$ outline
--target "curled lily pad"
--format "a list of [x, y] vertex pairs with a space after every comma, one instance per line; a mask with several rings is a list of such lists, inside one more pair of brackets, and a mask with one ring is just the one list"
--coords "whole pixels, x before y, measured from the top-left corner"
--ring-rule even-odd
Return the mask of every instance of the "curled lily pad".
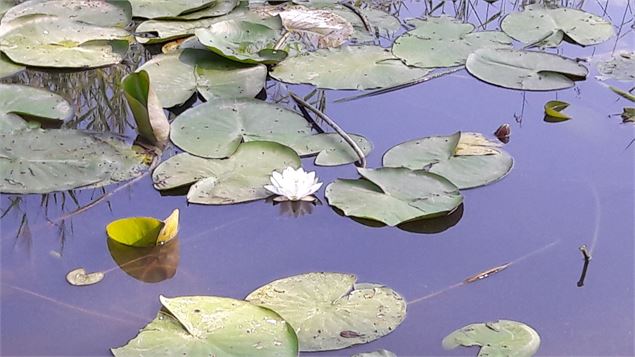
[[632, 102], [635, 102], [635, 95], [634, 95], [629, 92], [623, 90], [619, 88], [612, 86], [608, 86], [609, 89], [615, 93], [623, 98], [628, 100]]
[[356, 180], [339, 179], [327, 186], [325, 191], [325, 195], [330, 205], [339, 209], [349, 216], [374, 220], [392, 226], [411, 221], [445, 215], [455, 210], [462, 203], [463, 198], [458, 188], [444, 177], [422, 170], [413, 170], [403, 167], [396, 168], [385, 167], [377, 169], [357, 169], [363, 178]]
[[76, 286], [82, 286], [95, 284], [101, 281], [104, 277], [104, 272], [99, 272], [87, 273], [84, 268], [78, 268], [71, 271], [66, 275], [66, 279], [69, 284]]
[[149, 76], [147, 72], [142, 70], [141, 72], [128, 74], [122, 81], [125, 96], [133, 114], [139, 135], [153, 145], [162, 145], [166, 143], [169, 138], [170, 125], [162, 107], [161, 103], [151, 85]]
[[107, 225], [106, 230], [110, 239], [129, 246], [138, 247], [148, 247], [165, 244], [168, 241], [176, 237], [178, 233], [179, 217], [179, 210], [175, 209], [172, 214], [162, 221], [158, 219], [150, 217], [129, 217], [116, 220]]
[[285, 59], [288, 54], [282, 50], [274, 50], [273, 48], [278, 38], [280, 37], [282, 28], [282, 21], [279, 15], [258, 21], [228, 20], [215, 23], [204, 29], [196, 29], [195, 34], [201, 44], [220, 55], [235, 61], [246, 63], [254, 63], [275, 64]]
[[496, 31], [474, 32], [475, 26], [464, 23], [454, 18], [446, 16], [439, 17], [429, 17], [425, 19], [412, 19], [408, 23], [416, 28], [396, 39], [392, 47], [393, 54], [403, 60], [407, 65], [426, 68], [458, 66], [464, 64], [469, 54], [480, 48], [511, 48], [512, 40], [502, 32]]
[[327, 89], [340, 89], [363, 90], [387, 87], [415, 80], [424, 77], [429, 71], [422, 69], [409, 67], [405, 65], [388, 51], [378, 46], [347, 46], [334, 49], [324, 49], [300, 55], [286, 60], [275, 67], [270, 75], [276, 79], [287, 83], [298, 84], [308, 84]]
[[606, 79], [613, 79], [623, 81], [635, 81], [635, 52], [620, 52], [622, 53], [615, 54], [611, 60], [599, 62], [597, 65], [597, 69], [600, 74], [599, 79], [603, 80]]
[[266, 198], [272, 194], [263, 187], [268, 184], [273, 171], [281, 171], [287, 167], [300, 168], [300, 159], [292, 149], [277, 143], [255, 141], [241, 144], [233, 155], [227, 159], [207, 159], [190, 155], [186, 153], [176, 155], [160, 164], [155, 170], [152, 177], [156, 189], [165, 190], [191, 185], [187, 196], [188, 202], [203, 204], [230, 204]]
[[352, 345], [370, 342], [392, 332], [406, 317], [406, 302], [398, 293], [387, 287], [376, 284], [356, 284], [357, 279], [354, 275], [338, 273], [307, 273], [277, 280], [259, 288], [247, 296], [246, 300], [254, 304], [269, 308], [281, 315], [296, 331], [301, 351], [322, 351], [346, 348]]
[[26, 121], [31, 119], [39, 121], [58, 125], [67, 120], [73, 115], [73, 111], [69, 103], [62, 97], [46, 90], [15, 84], [0, 84], [0, 131], [4, 131], [22, 128], [26, 128]]
[[137, 153], [119, 139], [104, 134], [88, 133], [76, 130], [64, 129], [51, 130], [23, 129], [10, 132], [0, 132], [0, 193], [45, 193], [85, 187], [96, 187], [129, 180], [142, 174], [148, 167], [145, 161], [146, 157]]
[[472, 324], [464, 327], [453, 332], [443, 339], [442, 345], [446, 349], [453, 349], [459, 346], [481, 346], [478, 356], [482, 357], [491, 356], [501, 356], [532, 357], [537, 351], [540, 344], [540, 337], [536, 331], [529, 326], [520, 322], [505, 320], [492, 321], [494, 322]]
[[5, 24], [20, 17], [31, 15], [52, 15], [72, 21], [79, 21], [99, 26], [124, 28], [132, 21], [132, 13], [130, 4], [126, 1], [105, 1], [83, 0], [30, 0], [21, 3], [7, 11], [2, 18], [1, 24]]
[[284, 144], [297, 142], [297, 140], [310, 134], [311, 128], [304, 118], [299, 115], [280, 106], [252, 99], [235, 100], [231, 99], [216, 99], [195, 107], [184, 112], [172, 122], [171, 139], [173, 143], [182, 149], [194, 155], [212, 158], [224, 158], [230, 156], [238, 147], [241, 142], [256, 141], [276, 141]]
[[559, 122], [566, 121], [572, 118], [568, 115], [561, 111], [569, 107], [569, 103], [564, 102], [556, 100], [548, 101], [544, 106], [545, 116], [544, 120], [550, 122]]
[[559, 45], [562, 40], [566, 39], [583, 46], [594, 45], [605, 41], [614, 35], [613, 25], [609, 22], [598, 16], [574, 8], [548, 8], [541, 4], [533, 4], [525, 7], [524, 11], [509, 14], [501, 22], [501, 29], [510, 36], [517, 40], [527, 44], [534, 44], [552, 47]]
[[32, 66], [49, 67], [81, 68], [98, 67], [117, 63], [121, 61], [125, 55], [132, 37], [127, 31], [114, 27], [104, 27], [81, 22], [70, 21], [65, 18], [46, 15], [30, 15], [17, 18], [2, 27], [7, 27], [0, 38], [0, 49], [14, 62]]
[[466, 63], [466, 67], [470, 74], [488, 83], [512, 89], [541, 91], [563, 89], [573, 86], [575, 80], [584, 80], [588, 72], [587, 68], [572, 60], [552, 54], [540, 52], [522, 51], [507, 49], [480, 49], [469, 55]]
[[384, 166], [391, 167], [406, 167], [412, 169], [424, 169], [430, 172], [443, 176], [461, 189], [473, 188], [494, 182], [502, 178], [509, 173], [513, 165], [513, 159], [508, 153], [497, 147], [498, 145], [484, 138], [481, 134], [473, 133], [458, 133], [448, 136], [427, 137], [406, 142], [393, 147], [384, 154], [383, 161]]
[[625, 107], [620, 115], [623, 121], [623, 123], [635, 123], [635, 108], [631, 107]]
[[0, 52], [0, 79], [12, 76], [26, 69], [24, 65], [17, 64], [10, 60], [7, 56]]
[[394, 353], [390, 351], [383, 349], [382, 349], [375, 351], [371, 352], [361, 353], [353, 355], [352, 357], [396, 357], [398, 356]]
[[189, 296], [170, 298], [161, 296], [160, 301], [164, 308], [158, 313], [157, 317], [141, 330], [137, 336], [124, 346], [110, 350], [115, 357], [199, 356], [254, 357], [296, 357], [298, 353], [298, 341], [293, 329], [276, 313], [268, 309], [256, 306], [247, 302], [228, 298], [209, 296]]
[[253, 98], [261, 91], [266, 80], [267, 70], [265, 65], [259, 64], [245, 64], [232, 61], [206, 50], [190, 49], [176, 51], [170, 54], [158, 55], [140, 67], [137, 71], [147, 71], [155, 91], [163, 106], [167, 108], [185, 103], [197, 91], [207, 100], [224, 97], [229, 98]]
[[215, 0], [128, 0], [132, 6], [132, 12], [135, 17], [150, 18], [166, 18], [175, 17], [200, 10], [215, 4]]

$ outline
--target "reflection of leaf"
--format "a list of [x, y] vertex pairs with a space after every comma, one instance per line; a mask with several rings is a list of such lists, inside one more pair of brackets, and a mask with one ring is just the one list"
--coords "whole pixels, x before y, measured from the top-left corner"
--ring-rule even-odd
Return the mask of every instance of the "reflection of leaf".
[[161, 146], [166, 143], [169, 137], [170, 125], [159, 100], [152, 87], [148, 73], [142, 70], [142, 71], [129, 74], [121, 81], [128, 104], [133, 114], [137, 127], [138, 133], [151, 144]]
[[176, 273], [180, 258], [179, 239], [173, 239], [164, 244], [155, 246], [145, 247], [133, 247], [119, 243], [109, 238], [107, 241], [108, 248], [113, 259], [121, 269], [129, 275], [138, 280], [149, 283], [157, 283], [173, 277]]
[[397, 357], [397, 355], [390, 351], [383, 349], [379, 349], [381, 350], [373, 351], [374, 352], [361, 353], [353, 355], [352, 357]]
[[572, 118], [567, 114], [560, 112], [570, 106], [566, 102], [554, 100], [547, 102], [544, 106], [545, 116], [544, 120], [548, 122], [560, 122], [568, 120]]
[[275, 310], [297, 330], [300, 351], [321, 351], [345, 348], [357, 344], [370, 342], [391, 332], [402, 322], [406, 314], [406, 302], [397, 292], [385, 286], [374, 284], [357, 284], [355, 275], [336, 273], [306, 273], [277, 280], [259, 288], [246, 297], [246, 301]]
[[165, 221], [161, 221], [155, 218], [149, 217], [130, 217], [117, 220], [108, 224], [106, 228], [108, 236], [112, 239], [118, 242], [129, 246], [138, 247], [148, 247], [162, 244], [176, 237], [178, 230], [178, 224], [179, 212], [176, 208], [169, 217]]
[[102, 272], [87, 273], [83, 268], [78, 268], [71, 271], [66, 275], [66, 279], [69, 284], [77, 286], [82, 286], [95, 284], [101, 281], [104, 277], [104, 273]]
[[494, 356], [532, 357], [537, 351], [540, 344], [540, 338], [536, 331], [527, 325], [519, 322], [504, 320], [493, 321], [493, 322], [473, 324], [464, 327], [453, 332], [443, 339], [442, 345], [446, 349], [453, 349], [459, 346], [481, 346], [478, 357]]
[[298, 353], [298, 341], [292, 327], [276, 313], [268, 309], [256, 306], [244, 301], [227, 298], [208, 296], [192, 296], [169, 298], [160, 295], [160, 301], [164, 308], [158, 313], [157, 317], [141, 330], [137, 336], [124, 346], [110, 350], [115, 357], [197, 356], [252, 357], [296, 357]]

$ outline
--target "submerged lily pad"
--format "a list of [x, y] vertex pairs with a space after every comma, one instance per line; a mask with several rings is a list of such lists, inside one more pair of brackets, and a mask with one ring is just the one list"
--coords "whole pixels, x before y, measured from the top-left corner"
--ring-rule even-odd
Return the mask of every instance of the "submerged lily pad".
[[293, 329], [275, 312], [243, 301], [227, 298], [208, 296], [191, 296], [168, 298], [161, 296], [160, 300], [165, 310], [159, 311], [157, 317], [141, 330], [137, 336], [124, 346], [110, 350], [115, 357], [132, 357], [213, 356], [236, 357], [296, 357], [298, 353], [298, 341]]
[[52, 15], [69, 20], [82, 22], [105, 27], [111, 26], [114, 27], [124, 28], [132, 21], [132, 11], [129, 2], [117, 0], [113, 1], [78, 0], [28, 0], [12, 8], [6, 12], [1, 22], [3, 25], [20, 17], [31, 15]]
[[79, 268], [69, 272], [66, 276], [66, 279], [69, 284], [76, 286], [83, 286], [95, 284], [103, 280], [104, 276], [104, 272], [99, 272], [87, 273], [84, 268]]
[[326, 187], [325, 194], [329, 204], [343, 211], [345, 215], [355, 217], [374, 220], [392, 226], [411, 221], [445, 215], [456, 209], [462, 203], [463, 198], [458, 188], [444, 177], [422, 170], [412, 170], [402, 167], [396, 168], [385, 167], [377, 169], [371, 169], [357, 168], [358, 172], [364, 178], [356, 180], [338, 179]]
[[0, 38], [0, 49], [14, 62], [32, 66], [49, 67], [84, 68], [104, 66], [120, 62], [126, 54], [132, 36], [125, 30], [114, 27], [104, 27], [81, 22], [70, 21], [66, 18], [44, 15], [31, 15], [18, 18], [10, 22], [7, 29]]
[[423, 138], [402, 143], [388, 150], [383, 156], [383, 165], [389, 167], [406, 167], [414, 170], [423, 169], [442, 176], [446, 178], [459, 188], [464, 189], [485, 185], [499, 180], [509, 173], [513, 165], [513, 158], [495, 144], [484, 138], [481, 134], [458, 132], [449, 136], [436, 136]]
[[554, 100], [547, 102], [544, 106], [545, 116], [544, 120], [548, 122], [560, 122], [565, 121], [571, 119], [570, 115], [560, 112], [570, 106], [566, 102]]
[[132, 12], [135, 17], [150, 18], [166, 18], [175, 17], [203, 9], [214, 4], [215, 0], [128, 0], [132, 6]]
[[623, 123], [635, 123], [635, 108], [633, 107], [625, 107], [620, 115], [623, 121]]
[[95, 187], [128, 180], [138, 176], [147, 169], [143, 156], [136, 153], [122, 141], [104, 134], [94, 134], [73, 130], [59, 129], [55, 130], [23, 129], [10, 132], [0, 132], [0, 193], [46, 193], [90, 186]]
[[604, 61], [597, 64], [597, 69], [600, 74], [599, 79], [603, 80], [606, 79], [613, 79], [621, 81], [635, 81], [635, 52], [623, 52], [614, 55], [612, 60]]
[[478, 356], [482, 357], [491, 356], [499, 356], [532, 357], [537, 351], [540, 344], [540, 337], [536, 331], [529, 326], [520, 322], [505, 320], [492, 321], [494, 322], [472, 324], [464, 327], [453, 332], [443, 339], [442, 345], [446, 349], [453, 349], [460, 346], [481, 346]]
[[541, 91], [563, 89], [574, 86], [574, 80], [584, 80], [589, 71], [585, 67], [572, 60], [557, 55], [540, 52], [510, 50], [502, 49], [480, 49], [470, 54], [466, 62], [466, 67], [470, 74], [488, 83], [512, 89]]
[[258, 21], [230, 20], [215, 23], [207, 28], [195, 30], [195, 34], [201, 44], [220, 55], [235, 61], [246, 63], [254, 63], [275, 64], [285, 59], [288, 54], [283, 50], [274, 50], [273, 48], [278, 38], [280, 37], [282, 28], [282, 19], [278, 16], [277, 16]]
[[241, 144], [233, 155], [227, 159], [207, 159], [190, 155], [186, 153], [178, 154], [163, 162], [154, 170], [152, 178], [156, 189], [165, 190], [191, 185], [187, 196], [188, 202], [203, 204], [230, 204], [262, 199], [272, 195], [263, 187], [269, 183], [270, 176], [273, 171], [281, 171], [288, 167], [299, 168], [301, 163], [297, 154], [292, 149], [277, 143], [257, 141]]
[[167, 108], [185, 103], [197, 90], [207, 101], [216, 98], [253, 98], [263, 89], [266, 80], [267, 70], [265, 65], [257, 64], [244, 64], [229, 60], [207, 50], [185, 49], [168, 54], [158, 55], [140, 67], [136, 71], [146, 71], [150, 77], [153, 87], [163, 106]]
[[7, 56], [0, 52], [0, 79], [12, 76], [26, 69], [24, 65], [17, 64], [10, 60]]
[[471, 24], [466, 24], [452, 17], [443, 16], [439, 17], [429, 17], [425, 19], [413, 19], [407, 22], [416, 28], [408, 32], [396, 39], [392, 47], [393, 54], [403, 60], [407, 65], [425, 68], [444, 67], [463, 65], [470, 53], [480, 48], [511, 48], [512, 39], [502, 32], [496, 31], [474, 32], [475, 27]]
[[49, 122], [55, 124], [60, 124], [72, 117], [73, 111], [69, 103], [62, 97], [46, 90], [15, 84], [4, 84], [0, 83], [0, 131], [8, 131], [27, 127], [26, 121], [31, 119], [44, 122]]
[[398, 293], [387, 287], [376, 284], [356, 284], [356, 277], [350, 274], [334, 273], [309, 273], [289, 277], [274, 281], [252, 292], [245, 299], [251, 303], [272, 309], [282, 316], [296, 331], [301, 351], [322, 351], [340, 349], [357, 344], [370, 342], [390, 333], [403, 321], [406, 315], [406, 302]]
[[280, 81], [293, 84], [309, 84], [326, 89], [339, 89], [362, 90], [382, 88], [415, 80], [424, 77], [429, 71], [422, 69], [408, 67], [386, 50], [378, 46], [347, 46], [334, 49], [324, 49], [304, 54], [288, 59], [274, 67], [271, 76]]
[[510, 14], [505, 17], [501, 23], [502, 30], [515, 39], [524, 43], [553, 47], [558, 46], [562, 40], [566, 39], [583, 46], [594, 45], [605, 41], [614, 35], [613, 25], [609, 22], [598, 16], [574, 8], [548, 8], [540, 4], [534, 4], [525, 6], [524, 11]]
[[129, 246], [138, 247], [149, 247], [158, 245], [162, 245], [176, 237], [178, 233], [179, 219], [179, 210], [175, 209], [164, 221], [151, 217], [129, 217], [116, 220], [107, 225], [106, 230], [110, 239]]

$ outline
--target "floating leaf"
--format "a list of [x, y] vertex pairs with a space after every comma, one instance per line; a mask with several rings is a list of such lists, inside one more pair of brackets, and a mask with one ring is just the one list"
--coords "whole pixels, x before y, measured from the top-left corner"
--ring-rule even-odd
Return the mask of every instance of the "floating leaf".
[[[439, 136], [422, 138], [402, 143], [392, 148], [385, 153], [383, 159], [383, 165], [389, 167], [405, 167], [416, 170], [423, 169], [445, 177], [461, 189], [471, 188], [489, 184], [502, 178], [509, 173], [513, 165], [513, 160], [510, 155], [477, 133], [462, 133], [458, 132], [450, 136]], [[483, 140], [489, 144], [483, 144]]]
[[71, 271], [66, 275], [66, 279], [69, 284], [76, 286], [83, 286], [95, 284], [101, 281], [104, 277], [104, 273], [100, 272], [86, 273], [85, 269], [81, 268], [76, 269]]
[[200, 10], [179, 15], [176, 19], [183, 20], [194, 20], [212, 17], [218, 17], [226, 15], [232, 12], [233, 9], [239, 4], [239, 0], [214, 0], [211, 6], [208, 6]]
[[408, 23], [416, 28], [410, 31], [396, 39], [392, 47], [392, 53], [403, 60], [407, 65], [425, 68], [458, 66], [464, 64], [469, 54], [480, 48], [511, 48], [512, 39], [503, 33], [496, 31], [474, 32], [475, 27], [471, 24], [466, 24], [452, 17], [443, 16], [439, 17], [429, 17], [425, 19], [412, 19]]
[[352, 357], [397, 357], [397, 355], [390, 351], [383, 349], [379, 349], [381, 350], [373, 351], [374, 352], [361, 353], [353, 355]]
[[132, 18], [131, 5], [126, 1], [63, 0], [30, 0], [21, 3], [7, 11], [1, 21], [3, 25], [20, 17], [31, 15], [51, 15], [66, 19], [69, 21], [78, 21], [99, 26], [124, 28], [131, 22]]
[[480, 49], [469, 55], [466, 63], [466, 68], [472, 75], [488, 83], [512, 89], [527, 90], [554, 90], [572, 87], [575, 80], [584, 80], [589, 70], [572, 60], [552, 54], [539, 52], [498, 49]]
[[173, 239], [164, 244], [155, 246], [145, 247], [134, 247], [119, 243], [109, 238], [107, 241], [108, 248], [113, 259], [121, 269], [130, 276], [138, 280], [148, 283], [157, 283], [172, 278], [176, 273], [180, 258], [179, 239]]
[[204, 29], [196, 29], [195, 34], [201, 44], [220, 55], [235, 61], [246, 63], [255, 63], [274, 64], [284, 60], [287, 56], [287, 52], [280, 50], [274, 50], [273, 48], [280, 35], [282, 28], [281, 17], [277, 16], [258, 21], [228, 20], [215, 23]]
[[73, 111], [69, 103], [62, 97], [46, 90], [15, 84], [0, 84], [0, 131], [8, 131], [27, 127], [25, 120], [34, 120], [55, 125], [58, 125], [72, 117]]
[[478, 357], [494, 356], [532, 357], [537, 351], [540, 344], [540, 337], [537, 332], [527, 325], [519, 322], [506, 320], [493, 321], [493, 322], [473, 324], [464, 327], [453, 332], [442, 340], [444, 349], [453, 349], [459, 346], [481, 346]]
[[527, 44], [533, 44], [551, 47], [558, 46], [563, 39], [583, 46], [594, 45], [605, 41], [614, 35], [613, 25], [609, 22], [598, 16], [577, 9], [567, 8], [547, 8], [540, 4], [526, 5], [524, 11], [507, 15], [501, 22], [501, 29], [510, 36], [517, 40]]
[[129, 217], [116, 220], [107, 225], [106, 230], [109, 238], [125, 245], [136, 247], [147, 247], [165, 244], [168, 241], [176, 237], [178, 233], [179, 217], [179, 210], [175, 209], [170, 216], [163, 221], [150, 217]]
[[128, 0], [132, 6], [132, 12], [135, 17], [150, 18], [166, 18], [175, 17], [200, 10], [215, 4], [215, 0]]
[[45, 193], [85, 187], [96, 187], [129, 180], [142, 174], [148, 167], [145, 163], [145, 157], [136, 153], [122, 141], [106, 134], [88, 133], [76, 130], [64, 129], [51, 130], [23, 129], [10, 132], [0, 132], [0, 193]]
[[635, 102], [635, 95], [632, 94], [619, 88], [612, 86], [608, 86], [609, 89], [620, 96], [630, 101]]
[[569, 103], [564, 102], [556, 100], [548, 101], [544, 106], [545, 116], [544, 120], [548, 122], [560, 122], [568, 120], [572, 118], [567, 114], [560, 112], [568, 107], [569, 107]]
[[165, 190], [191, 185], [187, 197], [189, 202], [203, 204], [230, 204], [266, 198], [271, 195], [265, 188], [273, 171], [281, 171], [288, 167], [298, 168], [301, 164], [299, 158], [295, 152], [286, 146], [271, 142], [255, 141], [241, 144], [233, 155], [227, 159], [207, 159], [190, 155], [186, 153], [176, 155], [160, 164], [153, 173], [153, 181], [156, 189]]
[[415, 80], [424, 77], [429, 71], [422, 69], [408, 67], [392, 55], [389, 51], [377, 46], [347, 46], [334, 49], [324, 49], [300, 55], [286, 60], [275, 67], [271, 73], [271, 77], [284, 82], [294, 84], [308, 84], [327, 89], [340, 89], [363, 90], [387, 87]]
[[612, 79], [622, 81], [635, 81], [635, 52], [620, 52], [622, 53], [615, 54], [611, 60], [599, 62], [597, 65], [597, 70], [602, 75], [597, 78], [601, 80]]
[[623, 121], [623, 123], [635, 123], [635, 108], [631, 107], [626, 107], [624, 108], [623, 109], [623, 113], [620, 115]]
[[151, 85], [149, 76], [146, 71], [142, 70], [140, 72], [128, 74], [122, 81], [122, 84], [127, 101], [134, 117], [139, 135], [152, 144], [161, 146], [165, 144], [169, 138], [170, 124], [164, 112], [161, 104]]
[[160, 300], [165, 309], [160, 311], [155, 319], [142, 329], [137, 336], [126, 345], [111, 350], [115, 357], [200, 356], [248, 357], [296, 357], [298, 353], [298, 341], [293, 329], [275, 312], [243, 301], [227, 298], [208, 296], [192, 296], [169, 298], [160, 295]]
[[370, 342], [390, 333], [404, 320], [406, 313], [406, 303], [400, 295], [390, 288], [376, 284], [356, 284], [357, 279], [354, 275], [338, 273], [309, 273], [289, 277], [274, 281], [250, 293], [245, 299], [251, 303], [272, 309], [282, 316], [296, 331], [301, 351], [320, 351], [340, 349], [353, 345]]
[[0, 52], [0, 79], [12, 76], [24, 70], [26, 67], [22, 65], [12, 62], [7, 56]]
[[[300, 156], [311, 156], [317, 154], [317, 156], [314, 163], [319, 166], [336, 166], [351, 163], [359, 160], [358, 156], [348, 143], [339, 135], [335, 133], [323, 133], [300, 138], [294, 143], [289, 143], [289, 146], [293, 148]], [[365, 137], [353, 134], [349, 134], [358, 145], [366, 157], [372, 149], [372, 145]]]
[[0, 40], [0, 49], [14, 62], [32, 66], [51, 67], [81, 68], [98, 67], [117, 63], [121, 61], [127, 52], [129, 43], [132, 37], [128, 32], [122, 29], [113, 27], [103, 27], [86, 23], [72, 21], [54, 16], [40, 15], [31, 15], [17, 18], [9, 23]]
[[339, 179], [326, 187], [325, 194], [329, 204], [342, 210], [345, 215], [378, 221], [391, 226], [410, 221], [441, 216], [449, 213], [456, 209], [462, 202], [463, 198], [456, 186], [443, 177], [421, 170], [412, 170], [403, 167], [395, 168], [386, 167], [377, 169], [357, 169], [364, 179], [354, 180]]
[[320, 6], [341, 16], [352, 24], [354, 31], [350, 38], [351, 41], [359, 44], [374, 41], [380, 36], [389, 37], [393, 34], [399, 31], [402, 27], [401, 23], [398, 18], [384, 11], [368, 7], [367, 8], [355, 7], [358, 13], [366, 19], [370, 28], [366, 30], [366, 27], [360, 16], [349, 8], [335, 3], [325, 3]]
[[256, 65], [239, 63], [217, 55], [207, 50], [185, 49], [168, 54], [156, 56], [140, 67], [137, 71], [147, 71], [153, 87], [163, 106], [167, 108], [183, 104], [197, 91], [207, 100], [215, 98], [253, 98], [263, 89], [266, 80], [267, 70], [265, 65], [257, 64]]

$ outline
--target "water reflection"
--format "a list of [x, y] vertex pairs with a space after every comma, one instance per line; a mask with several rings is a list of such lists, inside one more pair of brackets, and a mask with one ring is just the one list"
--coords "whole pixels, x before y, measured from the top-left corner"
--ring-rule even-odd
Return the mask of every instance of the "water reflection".
[[306, 215], [312, 214], [316, 205], [322, 205], [322, 202], [318, 199], [312, 202], [304, 201], [286, 201], [280, 202], [274, 201], [272, 197], [266, 199], [266, 203], [271, 203], [279, 208], [279, 214], [282, 216], [287, 216], [297, 218]]
[[117, 242], [111, 239], [107, 240], [108, 248], [113, 259], [122, 270], [135, 279], [148, 283], [157, 283], [171, 278], [175, 276], [180, 259], [179, 239], [177, 237], [162, 245], [147, 247], [131, 247]]

